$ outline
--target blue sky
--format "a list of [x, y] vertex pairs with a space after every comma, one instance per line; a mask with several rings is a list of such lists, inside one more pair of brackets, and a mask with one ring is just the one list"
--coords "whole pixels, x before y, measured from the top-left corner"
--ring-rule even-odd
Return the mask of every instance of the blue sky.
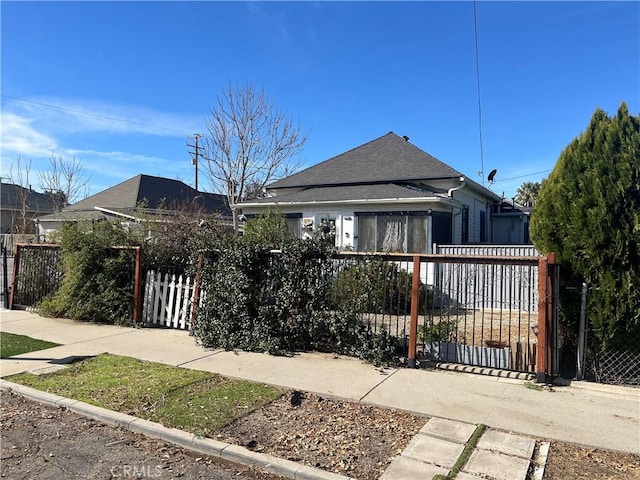
[[[140, 173], [177, 178], [193, 185], [194, 172], [187, 149], [187, 134], [204, 133], [206, 118], [222, 85], [231, 82], [258, 84], [310, 134], [301, 158], [308, 167], [391, 131], [409, 136], [412, 143], [481, 183], [477, 171], [481, 170], [473, 2], [0, 2], [1, 25], [1, 176], [6, 177], [13, 162], [31, 163], [31, 184], [38, 189], [37, 171], [47, 168], [51, 151], [65, 159], [75, 155], [91, 179], [90, 195]], [[492, 190], [510, 197], [523, 181], [539, 181], [552, 169], [562, 149], [586, 127], [596, 106], [612, 114], [624, 100], [633, 114], [640, 112], [640, 2], [477, 2], [477, 14], [484, 171], [498, 170]], [[200, 185], [207, 185], [201, 170]]]

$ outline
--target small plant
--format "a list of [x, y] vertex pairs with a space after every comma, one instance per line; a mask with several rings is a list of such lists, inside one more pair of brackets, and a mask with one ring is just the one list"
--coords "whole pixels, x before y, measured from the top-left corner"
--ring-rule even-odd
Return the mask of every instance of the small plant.
[[457, 324], [456, 320], [442, 320], [437, 323], [429, 323], [419, 326], [418, 335], [420, 341], [424, 343], [441, 342], [455, 342], [460, 340], [457, 335]]
[[524, 381], [524, 387], [531, 390], [538, 391], [542, 391], [543, 389], [543, 387], [534, 383], [530, 381], [526, 381], [525, 383]]

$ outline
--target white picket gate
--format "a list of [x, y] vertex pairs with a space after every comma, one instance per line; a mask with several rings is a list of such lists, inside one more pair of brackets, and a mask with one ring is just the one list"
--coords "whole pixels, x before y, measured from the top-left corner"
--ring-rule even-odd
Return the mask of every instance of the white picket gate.
[[[143, 308], [143, 320], [146, 324], [163, 326], [185, 330], [190, 328], [190, 323], [193, 299], [195, 291], [193, 283], [189, 277], [178, 276], [160, 272], [148, 271], [146, 277]], [[204, 291], [199, 298], [199, 306], [203, 303]]]

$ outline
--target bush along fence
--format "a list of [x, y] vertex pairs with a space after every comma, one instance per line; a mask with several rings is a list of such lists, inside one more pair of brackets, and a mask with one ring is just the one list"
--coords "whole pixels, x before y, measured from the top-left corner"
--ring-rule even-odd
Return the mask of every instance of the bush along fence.
[[552, 257], [445, 255], [396, 255], [332, 254], [313, 248], [309, 244], [275, 253], [259, 248], [235, 247], [229, 250], [204, 253], [200, 281], [202, 294], [194, 309], [194, 280], [158, 274], [147, 276], [144, 319], [150, 323], [191, 330], [205, 346], [216, 348], [238, 348], [275, 353], [294, 350], [331, 350], [375, 361], [388, 361], [401, 355], [410, 366], [425, 362], [445, 362], [533, 373], [542, 381], [557, 373], [557, 305], [554, 294], [557, 269]]
[[100, 249], [89, 249], [85, 252], [80, 251], [65, 260], [76, 267], [71, 274], [66, 274], [61, 245], [45, 244], [16, 244], [13, 268], [13, 277], [9, 297], [9, 308], [22, 309], [31, 308], [38, 309], [44, 314], [52, 316], [65, 316], [79, 320], [104, 322], [118, 324], [140, 323], [142, 315], [142, 268], [141, 247], [119, 246]]
[[[175, 276], [149, 270], [143, 283], [140, 247], [101, 252], [100, 275], [110, 275], [108, 265], [120, 273], [116, 290], [122, 298], [102, 298], [111, 288], [104, 279], [95, 280], [75, 278], [73, 284], [88, 287], [80, 290], [73, 307], [79, 302], [95, 307], [92, 312], [103, 313], [101, 305], [119, 300], [118, 318], [101, 320], [121, 323], [123, 315], [145, 324], [190, 330], [205, 347], [278, 353], [305, 350], [332, 351], [359, 357], [375, 363], [393, 362], [400, 357], [411, 367], [425, 362], [452, 363], [533, 373], [542, 381], [557, 374], [557, 268], [552, 257], [448, 255], [404, 255], [336, 254], [316, 241], [291, 243], [277, 253], [260, 246], [233, 241], [223, 247], [202, 249], [199, 261], [185, 274]], [[18, 254], [13, 294], [17, 299], [26, 284]], [[97, 269], [92, 254], [86, 252], [75, 260]], [[58, 304], [45, 297], [43, 304], [51, 312]]]

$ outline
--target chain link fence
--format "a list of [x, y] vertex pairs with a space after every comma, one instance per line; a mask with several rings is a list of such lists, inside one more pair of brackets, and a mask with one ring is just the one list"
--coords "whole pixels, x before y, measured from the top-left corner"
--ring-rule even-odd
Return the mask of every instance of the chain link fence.
[[621, 340], [606, 349], [595, 350], [591, 356], [593, 376], [596, 382], [608, 384], [635, 386], [640, 386], [640, 330], [635, 333], [629, 333]]

